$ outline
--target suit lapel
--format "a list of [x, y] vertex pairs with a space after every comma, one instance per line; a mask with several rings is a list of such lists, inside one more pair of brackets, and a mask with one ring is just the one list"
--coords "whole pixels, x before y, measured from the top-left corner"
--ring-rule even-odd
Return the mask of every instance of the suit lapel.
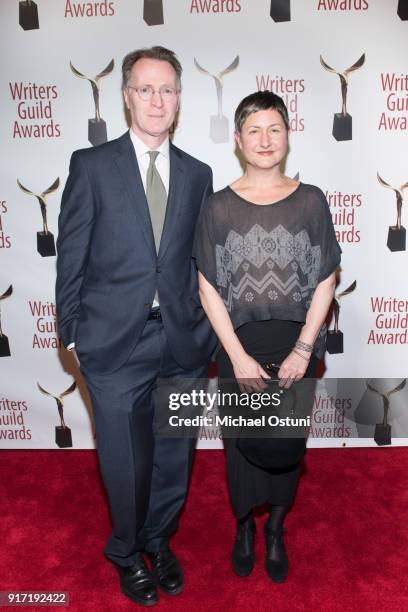
[[126, 188], [127, 193], [134, 206], [133, 207], [136, 214], [137, 220], [141, 227], [146, 243], [152, 253], [156, 258], [156, 252], [154, 242], [154, 238], [148, 205], [140, 173], [134, 148], [128, 131], [118, 140], [117, 152], [115, 161]]
[[185, 183], [185, 172], [181, 154], [171, 143], [170, 146], [170, 169], [169, 190], [164, 225], [159, 250], [159, 257], [163, 258], [168, 247], [174, 237], [177, 224], [178, 215], [182, 201], [183, 192]]

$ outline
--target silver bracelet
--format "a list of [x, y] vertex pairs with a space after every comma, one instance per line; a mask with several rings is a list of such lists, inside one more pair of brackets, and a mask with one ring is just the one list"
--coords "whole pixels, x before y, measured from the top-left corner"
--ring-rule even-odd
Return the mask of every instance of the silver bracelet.
[[312, 352], [313, 350], [313, 345], [311, 345], [299, 340], [297, 340], [295, 344], [295, 347], [306, 352]]
[[295, 350], [297, 349], [293, 349], [293, 352], [299, 356], [303, 359], [307, 361], [309, 361], [309, 359], [310, 358], [306, 357], [297, 351]]

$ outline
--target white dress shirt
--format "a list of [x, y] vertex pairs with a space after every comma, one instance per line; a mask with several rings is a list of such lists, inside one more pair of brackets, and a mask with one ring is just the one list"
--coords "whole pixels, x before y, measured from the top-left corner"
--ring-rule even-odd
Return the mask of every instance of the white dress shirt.
[[[134, 147], [139, 169], [145, 192], [146, 192], [146, 181], [150, 158], [148, 152], [152, 150], [135, 134], [131, 128], [129, 131], [131, 141]], [[156, 149], [159, 153], [155, 163], [157, 169], [162, 180], [167, 193], [168, 193], [169, 189], [170, 161], [169, 142], [168, 136], [161, 145]], [[155, 308], [159, 307], [159, 302], [155, 298], [151, 307]], [[71, 342], [67, 347], [68, 350], [75, 348], [75, 343]]]
[[[152, 150], [130, 129], [129, 131], [131, 140], [134, 147], [137, 160], [144, 188], [146, 193], [146, 180], [148, 168], [150, 162], [150, 158], [148, 152]], [[155, 165], [163, 182], [167, 194], [169, 190], [169, 175], [170, 169], [169, 146], [169, 140], [167, 137], [164, 142], [156, 149], [159, 153], [156, 159]]]

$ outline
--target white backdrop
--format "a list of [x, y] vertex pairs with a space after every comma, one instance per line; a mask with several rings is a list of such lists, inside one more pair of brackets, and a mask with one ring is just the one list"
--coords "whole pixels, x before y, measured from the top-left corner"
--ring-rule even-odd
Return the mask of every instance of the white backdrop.
[[[88, 119], [95, 115], [90, 83], [74, 75], [69, 64], [93, 78], [114, 59], [114, 71], [100, 81], [100, 109], [110, 139], [121, 135], [127, 128], [120, 88], [122, 58], [131, 49], [159, 44], [175, 50], [184, 68], [181, 116], [174, 143], [213, 167], [215, 190], [223, 187], [241, 174], [232, 137], [234, 111], [239, 101], [254, 90], [269, 88], [283, 96], [290, 106], [292, 129], [286, 174], [319, 186], [327, 193], [343, 254], [338, 294], [356, 281], [356, 290], [342, 298], [339, 325], [344, 335], [344, 353], [325, 356], [326, 377], [391, 378], [390, 389], [407, 375], [407, 250], [392, 252], [387, 248], [388, 227], [396, 223], [396, 195], [378, 182], [377, 171], [387, 183], [398, 188], [408, 181], [407, 158], [408, 80], [408, 19], [408, 1], [389, 0], [272, 0], [272, 10], [290, 4], [291, 21], [274, 21], [270, 16], [271, 0], [163, 0], [164, 24], [148, 26], [143, 19], [143, 0], [114, 0], [104, 3], [69, 0], [37, 0], [39, 28], [25, 29], [19, 24], [19, 0], [2, 0], [0, 7], [1, 83], [2, 120], [0, 126], [2, 152], [0, 206], [0, 296], [12, 285], [13, 294], [0, 300], [2, 329], [9, 342], [11, 355], [0, 358], [0, 446], [4, 448], [56, 448], [54, 430], [59, 421], [56, 401], [40, 392], [37, 383], [54, 395], [60, 395], [76, 379], [79, 387], [65, 398], [64, 416], [72, 432], [73, 448], [93, 447], [91, 419], [85, 387], [69, 355], [57, 348], [54, 305], [55, 257], [43, 257], [37, 252], [36, 233], [43, 228], [38, 199], [21, 191], [16, 180], [35, 194], [41, 194], [59, 177], [61, 186], [47, 197], [48, 225], [55, 238], [61, 196], [72, 150], [90, 146], [87, 131]], [[339, 73], [351, 66], [365, 53], [365, 65], [350, 74], [346, 108], [353, 120], [353, 139], [339, 142], [332, 136], [333, 114], [341, 111], [340, 78], [321, 67], [320, 56]], [[210, 116], [218, 114], [215, 80], [196, 69], [194, 59], [213, 76], [221, 72], [237, 58], [237, 67], [223, 78], [222, 111], [229, 121], [227, 142], [215, 143], [210, 137]], [[309, 446], [374, 445], [373, 439], [354, 439], [352, 428], [345, 437], [334, 438], [331, 423], [323, 437], [309, 439]], [[203, 435], [201, 447], [220, 446]], [[350, 413], [357, 398], [345, 403]], [[402, 207], [402, 224], [407, 223], [407, 212]], [[408, 441], [399, 437], [392, 444], [403, 444]], [[23, 1], [21, 23], [26, 27]], [[328, 422], [334, 409], [326, 407]], [[382, 329], [385, 320], [394, 327]], [[156, 0], [146, 0], [149, 9]]]

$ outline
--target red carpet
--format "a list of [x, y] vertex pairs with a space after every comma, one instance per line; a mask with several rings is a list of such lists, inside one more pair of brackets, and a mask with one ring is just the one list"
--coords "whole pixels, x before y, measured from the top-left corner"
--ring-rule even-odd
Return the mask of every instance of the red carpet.
[[[174, 598], [162, 595], [156, 610], [164, 611], [240, 610], [289, 612], [295, 610], [319, 611], [408, 610], [408, 501], [407, 484], [408, 448], [381, 449], [312, 449], [308, 451], [295, 507], [286, 520], [290, 572], [287, 581], [281, 585], [272, 584], [263, 572], [262, 516], [258, 520], [257, 565], [252, 575], [243, 579], [235, 577], [230, 569], [229, 554], [234, 532], [234, 525], [227, 498], [222, 451], [197, 451], [189, 499], [173, 546], [183, 563], [186, 580], [185, 592]], [[96, 454], [92, 451], [1, 451], [0, 513], [2, 528], [0, 590], [28, 590], [69, 591], [71, 599], [69, 610], [88, 612], [143, 609], [120, 595], [115, 569], [103, 558], [102, 549], [109, 532], [108, 512], [98, 476]]]

